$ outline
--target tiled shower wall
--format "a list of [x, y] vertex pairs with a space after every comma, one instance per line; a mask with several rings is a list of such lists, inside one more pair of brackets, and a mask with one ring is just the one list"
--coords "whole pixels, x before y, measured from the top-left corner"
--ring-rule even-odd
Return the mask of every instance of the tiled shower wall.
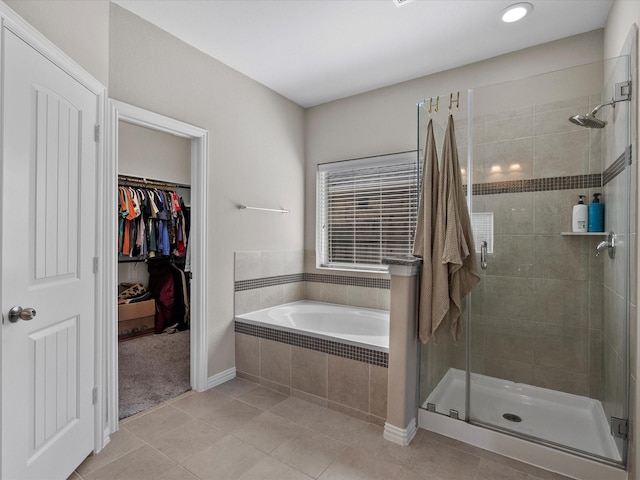
[[[605, 236], [564, 236], [560, 233], [571, 231], [572, 208], [581, 194], [590, 197], [595, 192], [603, 192], [605, 206], [611, 200], [601, 186], [602, 160], [601, 131], [582, 128], [568, 122], [569, 115], [589, 111], [602, 100], [599, 94], [555, 102], [531, 105], [474, 119], [474, 185], [473, 212], [493, 212], [494, 250], [489, 255], [489, 268], [481, 272], [482, 280], [472, 293], [471, 310], [472, 333], [470, 362], [472, 372], [581, 395], [603, 399], [603, 307], [604, 303], [603, 274], [607, 256], [594, 257], [595, 247]], [[450, 366], [465, 369], [465, 340], [454, 345], [449, 335], [440, 335], [439, 344], [423, 348], [422, 368], [429, 372], [428, 379], [421, 384], [422, 401]], [[466, 122], [458, 122], [460, 158], [466, 159]]]
[[[595, 257], [595, 247], [605, 236], [562, 236], [561, 232], [571, 232], [572, 209], [581, 194], [589, 200], [594, 192], [602, 192], [600, 175], [603, 170], [601, 144], [602, 132], [572, 125], [567, 118], [577, 112], [588, 112], [602, 100], [600, 94], [525, 107], [518, 110], [485, 117], [479, 123], [485, 134], [476, 139], [475, 151], [477, 162], [474, 183], [506, 182], [514, 178], [533, 181], [523, 182], [522, 191], [494, 194], [490, 184], [480, 190], [473, 200], [473, 212], [494, 212], [494, 253], [489, 255], [489, 268], [482, 272], [483, 280], [473, 294], [471, 319], [475, 346], [471, 359], [472, 370], [487, 375], [579, 395], [602, 398], [602, 342], [603, 270], [605, 255]], [[610, 199], [603, 194], [605, 205]]]
[[[273, 331], [259, 332], [249, 326], [236, 327], [236, 369], [238, 375], [279, 391], [314, 402], [370, 422], [383, 425], [386, 417], [387, 393], [387, 355], [324, 341], [315, 341], [296, 335], [283, 335]], [[235, 315], [303, 299], [388, 310], [389, 306], [389, 275], [321, 270], [315, 268], [315, 252], [289, 251], [267, 251], [263, 252], [236, 252], [235, 265]]]

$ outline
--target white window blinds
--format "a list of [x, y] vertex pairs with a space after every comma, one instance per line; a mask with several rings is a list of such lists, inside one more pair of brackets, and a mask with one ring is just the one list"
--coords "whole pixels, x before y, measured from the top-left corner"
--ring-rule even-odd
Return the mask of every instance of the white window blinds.
[[381, 264], [382, 258], [411, 254], [417, 214], [417, 168], [415, 152], [396, 154], [318, 165], [317, 180], [317, 235], [317, 255], [319, 267], [342, 269], [369, 270], [386, 270]]

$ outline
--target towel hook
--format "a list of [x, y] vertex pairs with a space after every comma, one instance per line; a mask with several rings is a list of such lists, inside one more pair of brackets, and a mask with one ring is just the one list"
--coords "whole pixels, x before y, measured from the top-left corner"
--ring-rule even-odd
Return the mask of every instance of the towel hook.
[[453, 94], [451, 91], [450, 95], [449, 112], [449, 114], [451, 114], [451, 110], [455, 102], [455, 105], [458, 110], [459, 108], [459, 101], [460, 93], [458, 90], [456, 99], [454, 102], [453, 98]]
[[433, 103], [434, 97], [430, 97], [429, 102], [429, 110], [428, 112], [430, 116], [432, 112], [432, 111], [436, 113], [438, 112], [439, 104], [439, 96], [434, 98], [436, 99], [435, 106], [434, 105], [434, 101]]

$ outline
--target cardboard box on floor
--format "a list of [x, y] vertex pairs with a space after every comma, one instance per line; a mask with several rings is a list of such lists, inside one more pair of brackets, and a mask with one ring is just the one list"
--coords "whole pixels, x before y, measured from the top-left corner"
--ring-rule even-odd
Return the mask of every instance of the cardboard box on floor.
[[118, 305], [118, 335], [131, 334], [136, 328], [138, 331], [149, 330], [153, 331], [155, 324], [155, 299], [133, 303]]

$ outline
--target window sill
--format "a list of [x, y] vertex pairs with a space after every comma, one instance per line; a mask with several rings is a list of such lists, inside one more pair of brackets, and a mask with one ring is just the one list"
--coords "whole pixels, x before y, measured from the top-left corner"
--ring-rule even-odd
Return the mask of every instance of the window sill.
[[347, 272], [363, 274], [373, 274], [388, 275], [388, 265], [383, 265], [378, 269], [351, 268], [347, 267], [337, 266], [330, 266], [316, 265], [317, 270], [341, 272]]

